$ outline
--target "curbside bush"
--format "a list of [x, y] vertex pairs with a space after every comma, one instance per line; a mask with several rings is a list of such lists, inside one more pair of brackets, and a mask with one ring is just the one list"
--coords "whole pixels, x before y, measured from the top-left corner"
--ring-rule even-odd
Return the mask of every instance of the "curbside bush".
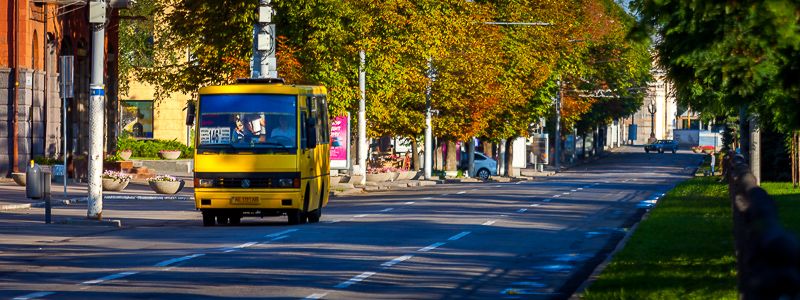
[[180, 158], [192, 158], [194, 153], [194, 149], [185, 145], [177, 140], [160, 140], [156, 139], [150, 140], [141, 140], [130, 138], [120, 138], [117, 142], [117, 149], [124, 150], [128, 149], [132, 151], [132, 157], [153, 158], [159, 158], [158, 152], [164, 150], [180, 150], [181, 154]]

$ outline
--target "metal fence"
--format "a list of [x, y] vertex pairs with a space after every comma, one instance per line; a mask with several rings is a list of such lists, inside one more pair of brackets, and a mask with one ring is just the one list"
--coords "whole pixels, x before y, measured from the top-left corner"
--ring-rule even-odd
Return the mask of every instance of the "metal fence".
[[732, 205], [738, 277], [738, 287], [741, 299], [800, 299], [800, 244], [795, 236], [787, 231], [780, 223], [776, 203], [756, 182], [744, 157], [734, 153], [729, 153], [724, 160], [724, 174], [729, 186], [729, 192]]

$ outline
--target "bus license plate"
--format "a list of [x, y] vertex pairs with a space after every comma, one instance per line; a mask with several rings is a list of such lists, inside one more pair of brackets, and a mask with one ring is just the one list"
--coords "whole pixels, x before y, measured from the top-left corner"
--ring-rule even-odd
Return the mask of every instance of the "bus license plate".
[[232, 205], [244, 205], [259, 204], [259, 197], [232, 197], [230, 201]]

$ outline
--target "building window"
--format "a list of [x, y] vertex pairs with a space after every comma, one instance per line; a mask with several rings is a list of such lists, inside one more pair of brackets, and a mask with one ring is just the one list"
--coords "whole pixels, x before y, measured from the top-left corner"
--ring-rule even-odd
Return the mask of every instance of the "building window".
[[153, 100], [122, 100], [122, 110], [121, 119], [122, 129], [132, 137], [137, 138], [149, 139], [153, 138]]

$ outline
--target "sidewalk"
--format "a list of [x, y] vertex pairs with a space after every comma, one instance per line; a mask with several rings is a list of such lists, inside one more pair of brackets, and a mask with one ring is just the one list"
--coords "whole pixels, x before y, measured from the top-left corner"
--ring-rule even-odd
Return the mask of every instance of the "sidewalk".
[[[124, 199], [147, 198], [170, 199], [188, 199], [193, 196], [193, 182], [191, 177], [181, 176], [177, 178], [185, 180], [185, 186], [180, 192], [174, 195], [163, 195], [155, 193], [148, 185], [147, 181], [143, 180], [139, 180], [131, 181], [123, 191], [117, 192], [103, 191], [104, 199]], [[26, 198], [26, 187], [18, 185], [11, 180], [4, 178], [0, 180], [0, 211], [6, 210], [23, 209], [27, 209], [33, 207], [43, 207], [44, 203], [43, 199], [32, 199]], [[85, 183], [72, 183], [70, 179], [67, 185], [67, 192], [65, 196], [63, 183], [51, 183], [51, 198], [53, 206], [85, 202], [88, 192], [88, 185]]]

